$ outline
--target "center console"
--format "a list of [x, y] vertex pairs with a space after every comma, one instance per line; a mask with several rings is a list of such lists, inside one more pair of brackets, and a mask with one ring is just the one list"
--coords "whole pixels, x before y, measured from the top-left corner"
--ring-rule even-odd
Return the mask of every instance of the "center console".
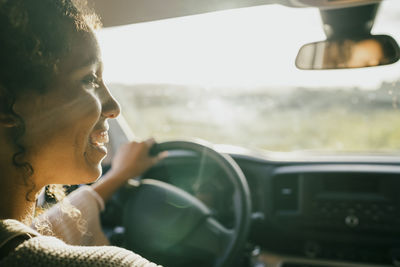
[[[263, 246], [266, 250], [263, 255], [290, 255], [310, 260], [342, 262], [352, 262], [366, 266], [391, 266], [400, 259], [400, 168], [396, 166], [389, 166], [373, 165], [363, 166], [347, 164], [348, 165], [322, 165], [288, 166], [276, 168], [273, 173], [268, 179], [266, 186], [271, 192], [265, 200], [265, 208], [266, 220], [264, 227], [265, 236], [260, 238], [268, 238]], [[304, 262], [305, 266], [335, 266], [327, 264], [314, 265]], [[286, 266], [304, 266], [286, 262]]]
[[400, 175], [395, 173], [327, 172], [309, 172], [311, 173], [281, 174], [274, 176], [273, 183], [274, 190], [273, 205], [273, 218], [279, 221], [289, 218], [292, 220], [283, 222], [287, 225], [293, 224], [293, 226], [314, 227], [320, 229], [333, 229], [354, 231], [379, 232], [400, 232], [400, 196]]

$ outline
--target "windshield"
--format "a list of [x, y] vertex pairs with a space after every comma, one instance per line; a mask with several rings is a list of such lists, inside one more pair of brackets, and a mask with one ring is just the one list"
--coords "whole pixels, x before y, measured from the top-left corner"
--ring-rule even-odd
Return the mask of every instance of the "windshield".
[[[398, 153], [400, 146], [400, 112], [399, 108], [400, 64], [360, 69], [314, 71], [297, 70], [294, 64], [298, 50], [303, 44], [325, 39], [318, 10], [314, 8], [291, 8], [278, 5], [266, 5], [239, 9], [103, 29], [98, 34], [105, 66], [105, 78], [111, 90], [121, 104], [124, 116], [136, 136], [141, 140], [153, 135], [158, 141], [186, 138], [200, 138], [218, 144], [228, 144], [270, 151], [302, 151], [306, 150], [332, 152], [381, 153]], [[400, 43], [400, 1], [388, 0], [381, 5], [373, 29], [373, 34], [388, 34]]]

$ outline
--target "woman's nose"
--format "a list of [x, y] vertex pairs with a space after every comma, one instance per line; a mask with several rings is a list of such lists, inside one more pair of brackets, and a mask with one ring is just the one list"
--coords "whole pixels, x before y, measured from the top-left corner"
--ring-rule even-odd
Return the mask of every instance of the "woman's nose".
[[108, 88], [104, 84], [104, 94], [102, 104], [102, 115], [107, 118], [115, 118], [119, 115], [121, 110], [120, 107], [119, 103], [116, 100], [111, 94]]

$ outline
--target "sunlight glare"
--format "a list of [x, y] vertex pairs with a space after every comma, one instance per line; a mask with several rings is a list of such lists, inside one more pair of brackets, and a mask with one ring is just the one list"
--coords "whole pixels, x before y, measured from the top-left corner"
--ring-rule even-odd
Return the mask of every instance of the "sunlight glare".
[[[278, 5], [266, 5], [247, 8], [237, 9], [131, 25], [104, 29], [97, 33], [103, 53], [103, 59], [105, 63], [105, 79], [109, 82], [128, 84], [151, 83], [163, 83], [197, 85], [214, 87], [239, 86], [255, 87], [260, 86], [324, 86], [331, 87], [352, 84], [363, 87], [376, 87], [383, 79], [390, 80], [398, 79], [400, 71], [399, 63], [389, 66], [365, 69], [318, 71], [302, 71], [295, 68], [294, 63], [298, 50], [303, 44], [325, 39], [318, 10], [314, 8], [290, 8]], [[385, 18], [379, 17], [380, 23], [385, 23]]]

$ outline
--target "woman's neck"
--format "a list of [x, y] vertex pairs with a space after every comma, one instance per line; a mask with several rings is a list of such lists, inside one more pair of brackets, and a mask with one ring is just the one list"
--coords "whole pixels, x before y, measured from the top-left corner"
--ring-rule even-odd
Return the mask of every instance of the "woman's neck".
[[10, 134], [6, 128], [0, 126], [0, 148], [1, 146], [0, 155], [0, 219], [16, 219], [28, 225], [31, 224], [35, 209], [35, 196], [39, 187], [34, 188], [33, 177], [26, 178], [22, 172], [12, 163], [12, 158], [15, 154], [16, 148], [10, 140], [9, 137]]
[[20, 221], [27, 225], [31, 224], [35, 209], [35, 205], [34, 196], [36, 195], [36, 191], [37, 190], [33, 191], [31, 186], [24, 185], [23, 178], [18, 175], [9, 175], [0, 179], [0, 219], [15, 219]]

